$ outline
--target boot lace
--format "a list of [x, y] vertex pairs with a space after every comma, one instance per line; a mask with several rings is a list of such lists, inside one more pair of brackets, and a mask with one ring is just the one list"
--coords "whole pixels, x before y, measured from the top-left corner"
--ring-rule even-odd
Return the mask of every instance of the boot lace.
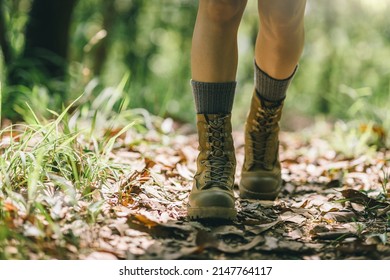
[[227, 183], [230, 178], [231, 174], [231, 170], [234, 164], [229, 160], [229, 156], [232, 151], [227, 151], [225, 146], [226, 140], [229, 136], [227, 132], [226, 133], [224, 127], [226, 120], [227, 116], [222, 116], [212, 120], [207, 120], [207, 133], [209, 149], [206, 150], [207, 155], [207, 159], [202, 162], [206, 167], [206, 173], [205, 175], [206, 183], [203, 189], [212, 187], [217, 186], [223, 189], [229, 190], [229, 187]]
[[275, 134], [274, 129], [277, 124], [280, 113], [282, 106], [276, 106], [269, 107], [265, 106], [259, 106], [256, 113], [256, 117], [257, 118], [253, 119], [250, 139], [253, 152], [253, 161], [254, 165], [271, 166], [275, 160], [276, 152], [277, 151], [273, 151], [272, 147], [275, 147], [275, 137], [271, 136]]

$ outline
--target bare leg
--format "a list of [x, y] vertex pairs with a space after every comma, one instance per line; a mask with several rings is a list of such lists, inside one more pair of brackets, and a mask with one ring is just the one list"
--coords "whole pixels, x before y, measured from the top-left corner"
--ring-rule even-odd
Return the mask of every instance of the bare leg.
[[237, 32], [247, 0], [200, 0], [197, 18], [193, 35], [191, 60], [192, 74], [192, 79], [197, 81], [208, 82], [220, 82], [235, 81], [236, 76], [238, 55], [237, 46]]
[[258, 67], [275, 79], [286, 79], [292, 74], [298, 62], [302, 52], [304, 43], [304, 15], [306, 0], [258, 0], [258, 5], [260, 20], [260, 28], [256, 43], [255, 54], [255, 59]]

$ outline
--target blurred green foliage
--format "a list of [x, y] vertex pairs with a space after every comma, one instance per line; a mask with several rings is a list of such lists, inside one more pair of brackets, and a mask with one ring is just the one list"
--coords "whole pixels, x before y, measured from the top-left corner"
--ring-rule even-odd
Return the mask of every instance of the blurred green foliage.
[[[124, 90], [129, 96], [129, 107], [145, 107], [153, 113], [186, 121], [194, 121], [194, 109], [189, 81], [191, 76], [190, 65], [191, 38], [197, 10], [197, 1], [189, 0], [163, 0], [159, 1], [127, 0], [80, 0], [73, 15], [70, 51], [70, 100], [79, 96], [93, 79], [97, 79], [96, 96], [103, 88], [118, 85], [125, 75], [130, 76]], [[295, 115], [326, 115], [333, 119], [341, 118], [346, 119], [372, 120], [390, 130], [390, 119], [387, 108], [390, 102], [390, 0], [334, 0], [322, 1], [308, 0], [306, 15], [306, 33], [305, 48], [300, 64], [299, 70], [291, 86], [285, 108]], [[253, 52], [258, 23], [256, 1], [249, 1], [239, 32], [239, 46], [240, 56], [238, 72], [238, 87], [234, 111], [235, 122], [242, 125], [248, 107], [253, 85]], [[31, 0], [4, 0], [11, 42], [17, 53], [23, 46], [23, 29]], [[4, 81], [4, 62], [0, 59], [1, 77]], [[33, 88], [34, 93], [40, 92]]]

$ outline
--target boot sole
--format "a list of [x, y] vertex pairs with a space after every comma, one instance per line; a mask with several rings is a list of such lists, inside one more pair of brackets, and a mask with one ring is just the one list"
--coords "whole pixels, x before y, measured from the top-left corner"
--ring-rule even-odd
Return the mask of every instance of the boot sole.
[[233, 220], [236, 218], [237, 214], [236, 210], [231, 208], [219, 207], [207, 207], [197, 208], [192, 207], [188, 208], [188, 214], [187, 214], [189, 218], [195, 220], [199, 219], [224, 220]]
[[239, 185], [239, 189], [240, 197], [244, 199], [248, 199], [267, 200], [275, 200], [279, 194], [281, 190], [282, 186], [281, 186], [276, 190], [273, 192], [261, 193], [263, 192], [255, 192], [247, 190], [244, 185]]

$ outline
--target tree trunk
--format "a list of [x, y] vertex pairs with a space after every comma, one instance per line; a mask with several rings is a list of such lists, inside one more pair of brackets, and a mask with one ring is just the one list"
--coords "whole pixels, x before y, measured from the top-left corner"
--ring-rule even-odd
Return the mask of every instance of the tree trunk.
[[13, 59], [12, 51], [7, 34], [6, 22], [5, 20], [4, 9], [4, 5], [3, 0], [0, 0], [0, 47], [3, 54], [4, 61], [6, 65], [8, 65], [12, 63], [12, 57]]
[[66, 75], [69, 40], [69, 31], [71, 23], [71, 16], [77, 1], [78, 0], [33, 0], [25, 35], [25, 45], [24, 50], [16, 63], [13, 67], [10, 79], [10, 84], [29, 84], [38, 82], [47, 85], [54, 80], [64, 80]]
[[103, 0], [103, 5], [104, 11], [102, 12], [103, 16], [103, 23], [102, 28], [107, 31], [107, 36], [100, 41], [96, 47], [93, 64], [93, 72], [95, 76], [100, 76], [103, 71], [104, 67], [104, 63], [105, 63], [108, 55], [109, 49], [109, 39], [111, 36], [112, 28], [114, 24], [117, 15], [115, 10], [114, 1], [109, 1]]

